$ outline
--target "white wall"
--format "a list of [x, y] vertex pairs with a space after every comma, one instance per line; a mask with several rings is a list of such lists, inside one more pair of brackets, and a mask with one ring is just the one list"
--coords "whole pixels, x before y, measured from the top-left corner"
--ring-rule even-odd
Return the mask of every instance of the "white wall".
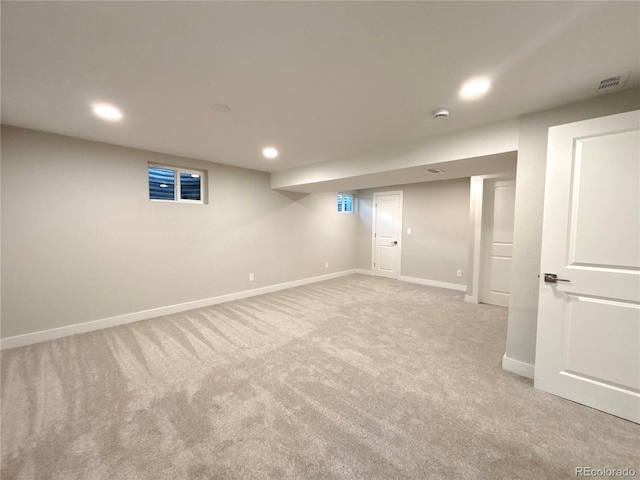
[[[355, 237], [359, 219], [354, 215], [337, 214], [334, 193], [307, 195], [283, 193], [270, 189], [270, 174], [18, 128], [2, 126], [2, 302], [2, 338], [182, 303], [355, 268]], [[162, 203], [148, 201], [147, 162], [155, 162], [196, 168], [208, 171], [209, 204], [203, 205]], [[255, 282], [248, 282], [248, 273], [255, 273]]]
[[506, 351], [506, 358], [533, 367], [535, 358], [540, 257], [542, 237], [542, 222], [548, 129], [552, 126], [633, 110], [640, 108], [640, 89], [629, 89], [621, 92], [606, 95], [545, 111], [529, 114], [521, 117], [520, 135], [518, 156], [514, 235], [514, 251], [512, 265], [512, 278], [508, 332]]
[[[469, 178], [451, 180], [437, 181], [358, 191], [360, 226], [358, 230], [357, 268], [371, 270], [372, 201], [374, 192], [398, 190], [403, 190], [403, 224], [401, 276], [465, 286], [467, 281], [469, 203]], [[458, 268], [464, 272], [460, 279], [455, 275]], [[407, 235], [406, 230], [409, 226], [412, 230], [412, 235]]]

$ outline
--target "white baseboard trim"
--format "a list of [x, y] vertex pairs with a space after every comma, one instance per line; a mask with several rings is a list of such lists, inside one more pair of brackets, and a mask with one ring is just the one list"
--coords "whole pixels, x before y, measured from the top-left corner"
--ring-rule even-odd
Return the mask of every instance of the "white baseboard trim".
[[373, 275], [373, 273], [371, 270], [367, 269], [356, 269], [356, 273], [358, 274], [369, 275]]
[[242, 299], [295, 287], [355, 274], [357, 270], [353, 269], [329, 274], [292, 281], [235, 293], [189, 302], [151, 309], [67, 326], [0, 339], [0, 350], [10, 349], [56, 339], [68, 336], [102, 329], [149, 319], [227, 302]]
[[534, 379], [535, 366], [531, 364], [509, 358], [505, 353], [503, 357], [502, 368], [507, 371], [532, 379]]
[[465, 302], [474, 304], [478, 304], [479, 303], [477, 298], [471, 295], [465, 295]]
[[419, 278], [404, 276], [400, 276], [399, 280], [402, 281], [441, 288], [443, 288], [466, 292], [468, 286], [464, 285], [450, 283], [431, 280]]

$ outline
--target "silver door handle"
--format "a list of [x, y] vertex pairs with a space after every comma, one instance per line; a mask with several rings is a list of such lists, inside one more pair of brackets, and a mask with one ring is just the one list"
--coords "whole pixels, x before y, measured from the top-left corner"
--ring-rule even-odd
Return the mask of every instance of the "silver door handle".
[[567, 279], [562, 279], [557, 277], [557, 274], [549, 273], [545, 273], [544, 275], [544, 279], [545, 283], [569, 282], [571, 281]]

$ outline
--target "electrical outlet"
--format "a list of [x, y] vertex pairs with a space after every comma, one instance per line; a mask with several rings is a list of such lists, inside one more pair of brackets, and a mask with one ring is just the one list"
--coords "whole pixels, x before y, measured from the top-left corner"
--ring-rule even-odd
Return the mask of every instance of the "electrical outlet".
[[249, 276], [249, 281], [254, 281], [254, 273], [250, 273]]
[[325, 268], [329, 268], [329, 263], [327, 262], [325, 262]]
[[412, 230], [409, 226], [406, 231], [407, 235], [411, 235], [412, 234]]
[[462, 278], [462, 270], [457, 270], [456, 275], [456, 276], [460, 278], [461, 276]]

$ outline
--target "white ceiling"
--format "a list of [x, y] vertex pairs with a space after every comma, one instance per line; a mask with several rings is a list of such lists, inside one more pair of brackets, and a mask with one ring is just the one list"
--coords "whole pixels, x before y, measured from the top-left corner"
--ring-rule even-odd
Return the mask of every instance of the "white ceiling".
[[[640, 84], [640, 2], [62, 2], [2, 2], [2, 123], [266, 171], [278, 171], [509, 118], [596, 95], [598, 81], [613, 75], [630, 73], [626, 87]], [[487, 97], [467, 104], [456, 99], [458, 88], [467, 78], [485, 73], [495, 80]], [[90, 105], [100, 100], [120, 106], [126, 118], [120, 123], [107, 123], [92, 116]], [[263, 159], [259, 151], [267, 144], [276, 146], [282, 154], [275, 162]], [[438, 107], [451, 107], [452, 114], [447, 120], [433, 120], [429, 112]], [[232, 109], [228, 114], [212, 111], [210, 104], [226, 104]]]

